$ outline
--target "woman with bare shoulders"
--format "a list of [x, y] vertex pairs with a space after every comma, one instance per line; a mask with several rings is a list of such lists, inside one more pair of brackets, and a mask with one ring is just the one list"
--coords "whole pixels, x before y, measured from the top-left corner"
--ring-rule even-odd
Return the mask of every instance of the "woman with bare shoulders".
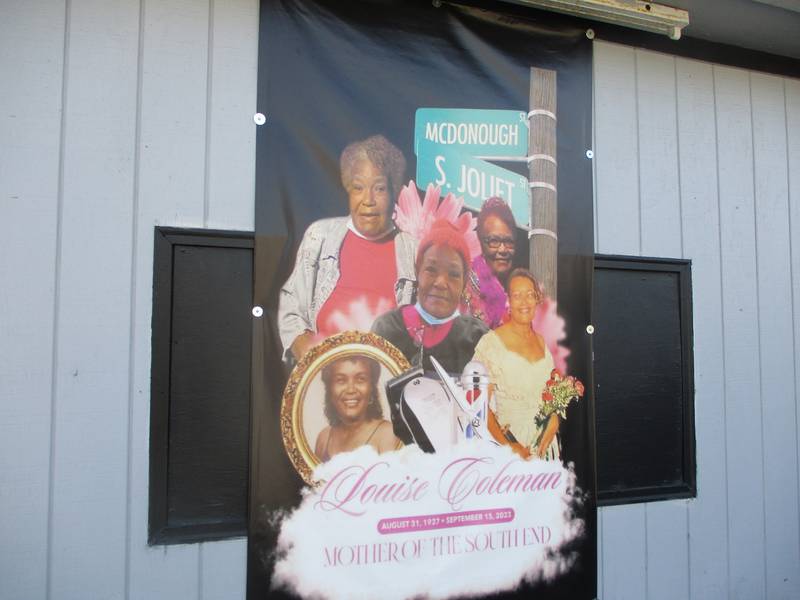
[[526, 447], [536, 444], [530, 451], [541, 458], [556, 459], [560, 455], [556, 436], [560, 425], [558, 414], [551, 415], [543, 430], [537, 427], [535, 419], [542, 402], [542, 393], [554, 367], [553, 359], [542, 336], [531, 327], [538, 304], [544, 299], [541, 290], [532, 274], [525, 269], [515, 269], [510, 273], [507, 283], [510, 320], [484, 336], [476, 346], [475, 359], [483, 363], [489, 372], [492, 383], [496, 416], [501, 426], [508, 428], [517, 440]]
[[391, 423], [383, 418], [383, 411], [378, 397], [380, 370], [380, 365], [374, 360], [365, 356], [356, 355], [341, 358], [322, 368], [322, 378], [325, 390], [325, 404], [324, 409], [329, 425], [318, 434], [315, 445], [315, 453], [321, 462], [326, 462], [339, 453], [354, 450], [365, 445], [371, 445], [379, 454], [399, 448], [400, 443], [394, 434]]

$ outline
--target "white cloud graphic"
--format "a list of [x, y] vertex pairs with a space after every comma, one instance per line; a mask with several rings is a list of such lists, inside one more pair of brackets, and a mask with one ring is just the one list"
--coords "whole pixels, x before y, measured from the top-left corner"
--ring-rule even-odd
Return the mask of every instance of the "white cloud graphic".
[[523, 580], [533, 582], [551, 579], [570, 570], [576, 556], [558, 551], [583, 534], [583, 522], [574, 517], [571, 507], [578, 495], [574, 474], [559, 463], [539, 460], [523, 461], [508, 448], [477, 441], [434, 454], [425, 454], [414, 446], [379, 456], [370, 446], [339, 455], [316, 469], [315, 477], [328, 483], [306, 490], [300, 506], [281, 520], [273, 585], [290, 590], [302, 597], [328, 600], [380, 598], [391, 599], [477, 596], [516, 588]]

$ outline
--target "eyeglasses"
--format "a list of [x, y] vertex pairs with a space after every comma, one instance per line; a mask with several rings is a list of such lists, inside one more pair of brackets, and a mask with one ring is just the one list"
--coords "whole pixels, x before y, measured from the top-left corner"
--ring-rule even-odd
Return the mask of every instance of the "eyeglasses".
[[491, 236], [487, 236], [482, 240], [490, 250], [498, 250], [501, 245], [505, 245], [506, 248], [510, 250], [514, 250], [515, 246], [515, 242], [514, 238], [507, 237]]
[[516, 292], [511, 294], [510, 295], [510, 299], [515, 301], [519, 301], [526, 300], [532, 302], [539, 303], [540, 297], [537, 293], [533, 292], [526, 292], [524, 293]]

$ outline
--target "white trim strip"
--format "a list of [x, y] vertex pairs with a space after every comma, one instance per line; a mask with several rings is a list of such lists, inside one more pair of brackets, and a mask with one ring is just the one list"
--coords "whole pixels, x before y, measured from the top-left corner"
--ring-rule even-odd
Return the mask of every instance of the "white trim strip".
[[534, 154], [527, 157], [528, 164], [536, 160], [544, 160], [550, 162], [555, 165], [558, 164], [556, 160], [553, 156], [544, 154]]
[[529, 188], [541, 188], [548, 189], [554, 192], [558, 192], [555, 186], [549, 183], [544, 182], [540, 181], [529, 182]]
[[534, 116], [542, 115], [543, 116], [547, 116], [553, 119], [553, 120], [557, 120], [555, 113], [548, 110], [542, 109], [535, 109], [527, 112], [527, 118], [529, 119]]
[[539, 228], [529, 229], [528, 236], [529, 239], [535, 235], [544, 235], [552, 238], [556, 241], [558, 239], [556, 233], [550, 230], [546, 229]]

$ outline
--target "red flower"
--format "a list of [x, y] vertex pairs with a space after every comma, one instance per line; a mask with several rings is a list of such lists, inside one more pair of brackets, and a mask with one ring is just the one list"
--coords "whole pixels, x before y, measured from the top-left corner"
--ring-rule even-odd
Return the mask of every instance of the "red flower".
[[583, 396], [585, 391], [584, 386], [580, 381], [576, 380], [576, 382], [575, 386], [578, 396]]
[[563, 378], [561, 374], [557, 369], [553, 369], [551, 372], [550, 377], [552, 380], [559, 381]]
[[550, 379], [546, 382], [546, 386], [549, 388], [550, 388], [556, 385], [556, 381], [552, 379]]
[[542, 395], [542, 399], [546, 402], [549, 402], [553, 400], [553, 396], [549, 391], [545, 391]]

